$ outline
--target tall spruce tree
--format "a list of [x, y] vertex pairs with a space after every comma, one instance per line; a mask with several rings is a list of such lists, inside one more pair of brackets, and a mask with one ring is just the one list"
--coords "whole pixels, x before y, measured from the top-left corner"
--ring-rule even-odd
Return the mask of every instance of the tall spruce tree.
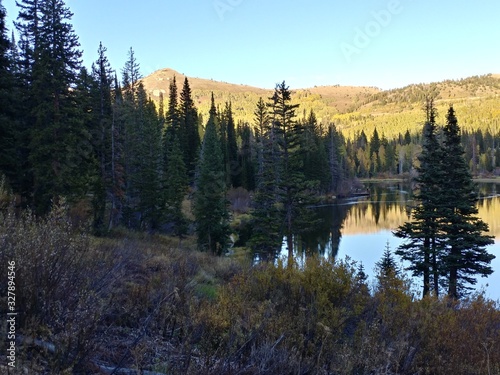
[[224, 115], [227, 128], [226, 132], [227, 140], [227, 169], [229, 173], [229, 180], [230, 186], [236, 188], [242, 185], [242, 171], [238, 155], [238, 148], [236, 136], [236, 131], [231, 102], [225, 104]]
[[397, 237], [407, 240], [397, 249], [396, 253], [411, 264], [408, 269], [412, 271], [414, 276], [423, 276], [423, 296], [429, 295], [431, 288], [437, 296], [439, 292], [440, 263], [442, 256], [442, 239], [440, 235], [438, 223], [442, 215], [441, 206], [442, 206], [444, 178], [442, 165], [443, 155], [437, 134], [436, 113], [433, 101], [429, 99], [426, 103], [425, 109], [427, 120], [424, 126], [422, 152], [419, 157], [420, 165], [417, 169], [419, 175], [416, 179], [419, 189], [415, 194], [415, 199], [418, 203], [412, 213], [412, 220], [399, 227], [395, 233]]
[[157, 114], [155, 104], [148, 98], [142, 82], [140, 80], [139, 65], [131, 48], [123, 73], [124, 101], [124, 127], [125, 133], [124, 152], [126, 185], [125, 194], [124, 220], [126, 225], [133, 228], [152, 230], [158, 230], [163, 214], [163, 198], [161, 193], [163, 165], [162, 142], [162, 124]]
[[180, 132], [179, 139], [184, 156], [185, 166], [191, 179], [193, 178], [199, 151], [200, 149], [200, 136], [198, 130], [198, 114], [193, 100], [189, 83], [187, 77], [186, 77], [184, 81], [182, 90], [180, 95], [179, 110]]
[[139, 159], [140, 149], [140, 139], [143, 132], [143, 125], [138, 108], [143, 109], [142, 102], [140, 107], [137, 106], [138, 100], [137, 94], [139, 83], [141, 77], [139, 64], [136, 59], [134, 51], [131, 47], [128, 53], [128, 58], [122, 71], [122, 78], [123, 90], [121, 108], [121, 119], [123, 122], [123, 152], [124, 178], [125, 185], [123, 201], [123, 223], [128, 227], [135, 228], [139, 228], [141, 220], [139, 209], [139, 186], [140, 182], [139, 172], [141, 160]]
[[468, 290], [467, 284], [476, 284], [476, 275], [487, 276], [493, 272], [490, 263], [496, 257], [488, 253], [485, 247], [493, 243], [493, 237], [483, 234], [488, 231], [488, 226], [476, 216], [478, 212], [476, 205], [477, 197], [476, 188], [464, 157], [464, 152], [461, 142], [460, 128], [453, 107], [449, 107], [446, 124], [443, 131], [444, 137], [443, 147], [444, 155], [442, 160], [444, 175], [442, 190], [443, 200], [443, 213], [439, 219], [439, 223], [443, 236], [446, 240], [446, 255], [442, 258], [447, 277], [448, 295], [455, 299], [459, 298]]
[[241, 183], [242, 187], [250, 191], [254, 191], [256, 186], [255, 167], [255, 154], [254, 150], [255, 146], [255, 142], [254, 135], [251, 128], [249, 124], [245, 123], [239, 127], [239, 131], [241, 139], [241, 146], [239, 154], [239, 164], [241, 167]]
[[257, 178], [257, 184], [254, 199], [252, 234], [250, 241], [251, 247], [259, 258], [265, 260], [273, 260], [279, 252], [282, 244], [283, 232], [283, 218], [279, 195], [278, 191], [281, 173], [281, 163], [280, 152], [278, 143], [279, 131], [277, 121], [274, 121], [275, 114], [268, 114], [266, 105], [260, 97], [255, 113], [255, 120], [258, 143]]
[[196, 230], [198, 238], [198, 246], [201, 250], [210, 252], [219, 255], [223, 254], [227, 248], [229, 235], [228, 212], [226, 194], [226, 185], [224, 177], [224, 168], [221, 145], [217, 130], [217, 113], [212, 94], [212, 100], [209, 119], [207, 123], [199, 160], [195, 187], [194, 214], [196, 218]]
[[165, 195], [166, 216], [167, 221], [172, 223], [174, 228], [173, 229], [174, 234], [180, 238], [187, 233], [187, 220], [182, 210], [182, 204], [187, 191], [188, 183], [188, 178], [186, 169], [184, 163], [183, 154], [180, 148], [180, 143], [178, 137], [174, 136], [171, 143], [171, 146], [168, 151], [167, 160], [164, 191]]
[[11, 48], [9, 40], [6, 35], [7, 31], [5, 22], [6, 14], [5, 9], [0, 0], [0, 173], [6, 175], [9, 180], [10, 184], [16, 181], [16, 171], [18, 167], [16, 157], [16, 130], [15, 117], [16, 117], [14, 92], [15, 82], [13, 72], [14, 63], [9, 56], [9, 52]]
[[[180, 138], [180, 120], [179, 115], [178, 100], [176, 80], [175, 75], [170, 82], [169, 87], [169, 96], [167, 110], [165, 117], [165, 126], [163, 136], [163, 152], [165, 157], [170, 153], [173, 141], [175, 137]], [[165, 167], [167, 164], [167, 160], [165, 159]]]
[[[285, 82], [277, 84], [273, 95], [267, 105], [271, 123], [270, 134], [269, 161], [275, 165], [268, 167], [267, 178], [260, 183], [267, 188], [266, 197], [264, 201], [269, 208], [278, 208], [281, 212], [281, 234], [286, 237], [287, 241], [289, 264], [293, 263], [293, 236], [307, 230], [314, 221], [310, 211], [306, 207], [311, 204], [311, 191], [318, 185], [313, 182], [307, 182], [303, 173], [303, 150], [301, 146], [303, 127], [296, 119], [296, 110], [299, 105], [291, 103], [291, 92]], [[267, 221], [273, 217], [266, 217], [261, 214], [256, 217], [256, 227], [261, 226], [260, 220]], [[273, 179], [276, 185], [274, 193], [271, 186]], [[272, 197], [273, 192], [276, 197], [274, 201]]]
[[329, 189], [330, 178], [328, 160], [324, 143], [322, 139], [320, 128], [315, 113], [311, 110], [310, 114], [304, 122], [303, 128], [304, 128], [301, 141], [301, 148], [304, 150], [303, 155], [303, 170], [305, 179], [309, 181], [317, 181], [319, 189], [325, 192]]
[[111, 204], [109, 217], [108, 230], [110, 230], [121, 223], [123, 219], [123, 209], [126, 192], [126, 182], [124, 150], [125, 134], [125, 123], [124, 119], [125, 113], [125, 107], [121, 88], [115, 73], [114, 84], [114, 88], [112, 97], [113, 103], [110, 135], [110, 200]]
[[262, 97], [260, 97], [257, 103], [254, 113], [255, 134], [257, 146], [257, 174], [258, 176], [263, 174], [263, 141], [265, 137], [266, 128], [269, 123], [269, 117], [267, 111], [267, 107]]
[[164, 214], [163, 205], [163, 198], [161, 194], [162, 182], [162, 131], [161, 124], [156, 111], [156, 107], [153, 101], [149, 99], [141, 82], [138, 87], [137, 104], [137, 109], [139, 117], [138, 151], [138, 157], [140, 161], [137, 172], [138, 178], [137, 184], [139, 195], [139, 209], [141, 213], [141, 228], [149, 230], [158, 230]]
[[21, 36], [22, 77], [24, 81], [25, 97], [29, 99], [27, 103], [28, 120], [30, 124], [30, 154], [29, 158], [34, 178], [34, 205], [37, 212], [42, 214], [48, 211], [52, 201], [64, 196], [72, 200], [80, 199], [85, 196], [89, 183], [88, 161], [91, 156], [91, 138], [89, 130], [81, 120], [82, 114], [75, 98], [76, 92], [72, 89], [77, 85], [81, 54], [77, 37], [70, 22], [72, 14], [62, 0], [29, 1], [25, 0], [19, 3], [21, 9], [19, 14], [17, 26]]
[[330, 181], [329, 188], [331, 192], [335, 194], [344, 193], [342, 190], [343, 183], [347, 176], [343, 167], [343, 154], [345, 154], [345, 150], [344, 141], [341, 135], [337, 130], [335, 125], [332, 122], [329, 126], [325, 141], [327, 154]]
[[92, 135], [95, 158], [97, 172], [93, 189], [94, 199], [93, 198], [94, 214], [94, 230], [96, 234], [101, 234], [105, 229], [106, 206], [112, 194], [111, 175], [110, 169], [111, 165], [111, 126], [113, 119], [112, 96], [113, 73], [109, 62], [106, 55], [107, 49], [100, 43], [98, 50], [98, 59], [92, 66], [92, 76], [93, 80], [91, 113], [93, 117]]
[[375, 128], [369, 144], [370, 160], [370, 176], [374, 175], [379, 171], [380, 167], [380, 161], [379, 152], [381, 144], [380, 138], [377, 129]]
[[166, 220], [173, 225], [173, 233], [181, 238], [187, 231], [187, 220], [182, 211], [182, 203], [189, 183], [185, 162], [184, 154], [181, 148], [181, 139], [185, 134], [181, 125], [181, 115], [179, 107], [176, 80], [175, 75], [169, 85], [169, 97], [167, 111], [165, 118], [165, 125], [163, 135], [163, 155], [164, 171], [163, 180], [164, 202], [166, 212]]

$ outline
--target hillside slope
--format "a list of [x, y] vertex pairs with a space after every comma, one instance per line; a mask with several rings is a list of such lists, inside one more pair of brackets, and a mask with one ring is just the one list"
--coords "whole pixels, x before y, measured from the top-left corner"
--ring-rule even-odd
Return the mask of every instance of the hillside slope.
[[[422, 122], [422, 104], [426, 96], [430, 95], [435, 98], [439, 113], [443, 116], [448, 105], [453, 104], [463, 127], [473, 129], [490, 127], [493, 131], [500, 131], [500, 75], [488, 75], [471, 77], [459, 80], [448, 80], [437, 83], [423, 84], [414, 84], [401, 88], [389, 90], [381, 90], [375, 87], [333, 86], [319, 86], [303, 89], [292, 88], [294, 101], [301, 104], [297, 113], [301, 118], [313, 110], [320, 122], [327, 124], [333, 121], [349, 138], [363, 129], [369, 136], [375, 127], [387, 137], [392, 137], [409, 130], [413, 132], [420, 130]], [[266, 99], [272, 95], [272, 90], [193, 77], [188, 77], [195, 102], [203, 118], [207, 118], [212, 91], [217, 104], [222, 107], [226, 101], [231, 101], [236, 121], [252, 122], [256, 103], [260, 97]], [[175, 75], [179, 92], [186, 76], [170, 68], [166, 68], [157, 71], [144, 78], [143, 82], [149, 95], [157, 102], [162, 92], [167, 102], [168, 96], [168, 86]]]

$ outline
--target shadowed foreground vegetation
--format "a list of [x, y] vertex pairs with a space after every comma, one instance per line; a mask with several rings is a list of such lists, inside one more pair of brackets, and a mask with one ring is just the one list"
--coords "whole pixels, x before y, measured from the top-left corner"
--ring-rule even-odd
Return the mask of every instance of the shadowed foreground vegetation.
[[[16, 260], [17, 368], [9, 373], [50, 374], [345, 374], [495, 374], [500, 373], [500, 305], [479, 295], [457, 302], [429, 297], [422, 300], [415, 298], [407, 281], [379, 270], [375, 283], [369, 285], [361, 268], [349, 260], [336, 261], [314, 258], [308, 259], [304, 265], [262, 264], [255, 266], [194, 251], [195, 244], [193, 239], [178, 240], [166, 237], [114, 232], [114, 237], [95, 239], [73, 225], [63, 208], [56, 208], [46, 219], [38, 220], [28, 214], [17, 217], [12, 211], [4, 213], [0, 221], [0, 256], [2, 264]], [[2, 306], [6, 306], [7, 266], [0, 270]], [[5, 356], [2, 356], [1, 371], [6, 374]], [[5, 352], [6, 341], [2, 339], [0, 349]]]

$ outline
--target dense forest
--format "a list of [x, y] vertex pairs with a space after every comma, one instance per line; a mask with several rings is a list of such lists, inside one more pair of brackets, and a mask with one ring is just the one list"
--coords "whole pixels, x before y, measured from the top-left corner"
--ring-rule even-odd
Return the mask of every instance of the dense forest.
[[[0, 347], [5, 353], [14, 345], [14, 359], [0, 359], [1, 372], [45, 374], [406, 374], [491, 374], [500, 371], [500, 310], [498, 303], [467, 291], [476, 274], [489, 275], [492, 257], [483, 248], [492, 242], [477, 214], [472, 175], [498, 175], [500, 168], [500, 131], [497, 117], [487, 118], [481, 127], [460, 130], [451, 106], [443, 127], [438, 126], [438, 105], [429, 113], [428, 100], [440, 100], [429, 87], [383, 93], [366, 90], [341, 112], [323, 104], [321, 114], [315, 108], [317, 94], [291, 91], [284, 81], [252, 102], [250, 119], [238, 118], [239, 104], [208, 91], [208, 111], [199, 108], [188, 78], [169, 77], [168, 91], [153, 98], [146, 87], [133, 48], [128, 51], [126, 64], [118, 70], [110, 66], [105, 45], [96, 46], [96, 59], [90, 68], [81, 65], [82, 52], [71, 22], [72, 14], [63, 0], [19, 0], [15, 30], [7, 30], [5, 11], [0, 1], [0, 244], [2, 313], [12, 306], [5, 291], [15, 293], [15, 325], [2, 324], [2, 335], [16, 331], [13, 341], [2, 340]], [[397, 176], [417, 181], [422, 205], [415, 210], [415, 220], [398, 229], [397, 235], [411, 241], [396, 252], [412, 263], [414, 275], [423, 278], [424, 296], [418, 299], [408, 277], [388, 249], [377, 264], [374, 284], [370, 284], [362, 266], [351, 261], [312, 256], [301, 263], [294, 260], [294, 235], [310, 232], [319, 223], [312, 206], [362, 191], [357, 178]], [[405, 100], [413, 106], [401, 121], [392, 113], [390, 127], [372, 127], [368, 109], [375, 101], [391, 106]], [[479, 91], [497, 79], [489, 76], [476, 78], [479, 84], [465, 89]], [[411, 117], [415, 127], [392, 126]], [[427, 99], [427, 120], [422, 122], [421, 106]], [[488, 91], [485, 107], [498, 98]], [[228, 251], [235, 246], [245, 250], [242, 256]], [[288, 248], [288, 258], [278, 258], [282, 247]]]

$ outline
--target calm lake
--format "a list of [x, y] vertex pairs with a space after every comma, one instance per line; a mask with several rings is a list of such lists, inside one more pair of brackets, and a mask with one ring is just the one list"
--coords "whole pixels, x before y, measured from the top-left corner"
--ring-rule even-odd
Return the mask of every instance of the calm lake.
[[[300, 238], [294, 238], [295, 255], [300, 258], [314, 253], [341, 259], [348, 257], [363, 264], [367, 274], [371, 276], [376, 263], [382, 256], [387, 244], [393, 252], [402, 241], [392, 235], [392, 231], [409, 219], [411, 207], [414, 203], [412, 199], [412, 191], [409, 184], [396, 183], [366, 183], [365, 185], [370, 191], [370, 196], [361, 198], [338, 200], [335, 204], [316, 208], [321, 218], [321, 222], [314, 232]], [[487, 297], [500, 301], [500, 183], [482, 183], [478, 185], [481, 197], [478, 203], [479, 217], [489, 225], [489, 234], [495, 236], [495, 244], [488, 247], [489, 252], [497, 256], [491, 264], [495, 272], [487, 278], [479, 277], [476, 285], [476, 289], [484, 289]], [[420, 292], [421, 279], [415, 279], [415, 283]], [[281, 254], [287, 255], [286, 243]]]

